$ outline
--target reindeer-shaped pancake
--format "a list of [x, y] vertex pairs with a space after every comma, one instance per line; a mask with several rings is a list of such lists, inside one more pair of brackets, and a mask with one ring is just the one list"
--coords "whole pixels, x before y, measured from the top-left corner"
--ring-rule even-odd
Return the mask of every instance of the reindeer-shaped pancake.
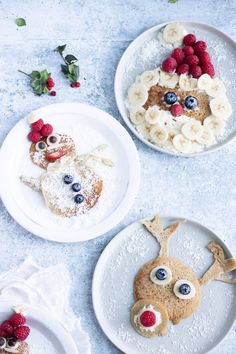
[[218, 244], [211, 242], [208, 246], [214, 257], [214, 261], [212, 265], [199, 280], [197, 276], [190, 268], [177, 259], [169, 256], [168, 247], [168, 243], [171, 236], [179, 227], [183, 221], [178, 222], [164, 229], [160, 221], [159, 214], [154, 219], [146, 221], [141, 221], [146, 228], [156, 239], [160, 245], [159, 257], [151, 261], [143, 266], [135, 277], [134, 286], [134, 296], [136, 302], [131, 310], [131, 322], [135, 330], [141, 335], [147, 337], [152, 337], [158, 335], [165, 335], [167, 332], [168, 320], [172, 321], [176, 325], [182, 320], [192, 315], [200, 305], [201, 301], [201, 290], [204, 285], [215, 279], [230, 283], [235, 283], [236, 281], [231, 279], [228, 273], [236, 268], [236, 259], [225, 259], [223, 250]]

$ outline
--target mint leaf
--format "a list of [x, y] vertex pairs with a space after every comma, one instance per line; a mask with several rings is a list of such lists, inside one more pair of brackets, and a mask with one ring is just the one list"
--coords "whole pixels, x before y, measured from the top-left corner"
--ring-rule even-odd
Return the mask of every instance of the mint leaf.
[[62, 55], [66, 47], [66, 43], [65, 45], [58, 46], [55, 50], [56, 51], [57, 51]]
[[17, 25], [17, 26], [21, 27], [22, 26], [26, 26], [26, 22], [24, 18], [17, 18], [15, 21]]
[[48, 78], [49, 78], [51, 74], [50, 73], [49, 74], [47, 70], [43, 70], [40, 74], [40, 77], [42, 81], [46, 82]]
[[65, 60], [68, 64], [72, 64], [78, 61], [78, 60], [74, 55], [68, 54], [70, 55], [66, 55]]
[[68, 66], [66, 65], [61, 64], [61, 69], [64, 75], [67, 75], [69, 73]]
[[169, 3], [175, 3], [179, 0], [168, 0]]
[[31, 78], [37, 79], [40, 79], [40, 72], [38, 71], [34, 71], [30, 74]]

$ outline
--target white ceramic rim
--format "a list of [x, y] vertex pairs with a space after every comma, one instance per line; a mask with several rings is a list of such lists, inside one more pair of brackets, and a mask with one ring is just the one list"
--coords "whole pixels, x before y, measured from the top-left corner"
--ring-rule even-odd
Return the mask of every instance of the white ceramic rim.
[[161, 148], [151, 143], [146, 140], [139, 134], [130, 121], [126, 113], [123, 103], [121, 83], [121, 76], [122, 68], [124, 67], [127, 60], [126, 57], [128, 57], [138, 45], [139, 42], [144, 42], [147, 35], [159, 30], [168, 24], [173, 23], [180, 23], [184, 25], [190, 26], [199, 25], [208, 29], [215, 32], [224, 38], [234, 46], [236, 52], [236, 42], [230, 37], [226, 34], [215, 27], [202, 22], [178, 20], [163, 23], [150, 28], [139, 35], [127, 48], [123, 54], [118, 64], [115, 76], [114, 85], [114, 89], [115, 97], [118, 109], [125, 123], [135, 136], [145, 144], [151, 148], [157, 151], [170, 155], [180, 157], [195, 157], [208, 154], [218, 150], [234, 140], [236, 136], [236, 131], [231, 138], [229, 138], [224, 141], [213, 146], [208, 149], [203, 151], [190, 154], [180, 153]]
[[[123, 232], [128, 230], [130, 228], [136, 223], [140, 221], [138, 220], [129, 225], [120, 231], [106, 246], [101, 254], [95, 267], [94, 272], [92, 283], [92, 300], [94, 312], [98, 322], [101, 328], [107, 337], [117, 348], [126, 353], [126, 345], [114, 337], [111, 339], [107, 330], [106, 324], [100, 317], [100, 309], [99, 304], [96, 299], [96, 283], [99, 276], [100, 268], [103, 267], [107, 257], [113, 249], [119, 243], [119, 239], [123, 237]], [[220, 245], [223, 247], [225, 252], [229, 257], [233, 257], [232, 254], [226, 245], [225, 242], [210, 229], [204, 225], [192, 219], [186, 218], [181, 217], [183, 216], [172, 216], [162, 215], [161, 218], [169, 218], [173, 220], [186, 220], [186, 221], [197, 225], [197, 226], [206, 230], [206, 232], [211, 233]], [[233, 327], [236, 320], [236, 312], [235, 314], [234, 321], [229, 328], [228, 332], [208, 351], [204, 354], [210, 353], [214, 349], [222, 342], [229, 332]], [[153, 215], [151, 217], [143, 218], [141, 219], [152, 219]], [[136, 354], [133, 351], [132, 354]]]
[[[103, 124], [107, 124], [117, 137], [121, 145], [125, 147], [127, 152], [126, 157], [128, 161], [129, 169], [129, 181], [125, 195], [123, 199], [115, 210], [108, 217], [98, 224], [88, 229], [80, 230], [74, 230], [65, 236], [61, 233], [58, 237], [58, 229], [55, 233], [52, 228], [47, 229], [47, 226], [42, 226], [30, 219], [28, 217], [17, 205], [13, 203], [8, 193], [4, 181], [8, 180], [4, 173], [4, 169], [2, 169], [0, 176], [0, 194], [3, 202], [8, 211], [11, 215], [21, 226], [35, 235], [48, 240], [59, 242], [66, 242], [68, 243], [79, 242], [95, 238], [104, 234], [113, 228], [123, 219], [130, 209], [133, 204], [139, 189], [140, 177], [140, 166], [138, 153], [135, 145], [131, 137], [123, 126], [114, 118], [109, 114], [95, 107], [86, 104], [78, 103], [59, 103], [51, 105], [45, 106], [36, 111], [45, 116], [49, 110], [71, 112], [88, 113], [88, 111], [99, 121]], [[7, 159], [8, 143], [16, 133], [19, 125], [22, 124], [20, 120], [12, 129], [8, 134], [3, 143], [0, 152], [0, 165], [4, 167], [4, 160]]]

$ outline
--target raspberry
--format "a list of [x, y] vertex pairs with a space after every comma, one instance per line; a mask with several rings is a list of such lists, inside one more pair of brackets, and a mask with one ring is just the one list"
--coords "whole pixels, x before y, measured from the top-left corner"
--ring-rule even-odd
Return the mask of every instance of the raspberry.
[[156, 321], [156, 316], [154, 312], [147, 310], [143, 312], [140, 317], [140, 322], [142, 326], [146, 327], [150, 327], [154, 325], [155, 325]]
[[41, 134], [43, 137], [47, 137], [52, 134], [53, 130], [53, 128], [50, 124], [47, 124], [43, 125], [43, 126], [41, 130]]
[[31, 124], [32, 131], [40, 131], [42, 128], [44, 124], [43, 120], [41, 119], [39, 119], [39, 120]]
[[26, 318], [20, 313], [16, 313], [12, 315], [10, 319], [11, 324], [15, 327], [17, 327], [21, 325], [24, 325], [26, 322]]
[[175, 104], [171, 106], [171, 112], [173, 116], [181, 116], [183, 113], [183, 107], [179, 104]]
[[201, 67], [197, 65], [192, 65], [194, 66], [191, 66], [190, 70], [190, 74], [191, 74], [193, 78], [199, 78], [201, 76], [202, 72], [202, 71]]
[[212, 77], [214, 77], [215, 73], [214, 67], [212, 63], [210, 62], [203, 64], [202, 67], [202, 74], [206, 74], [205, 73], [211, 76]]
[[194, 49], [190, 46], [185, 46], [182, 51], [183, 51], [186, 56], [189, 55], [195, 54], [194, 53]]
[[182, 63], [184, 59], [185, 56], [182, 50], [183, 49], [177, 48], [175, 48], [172, 53], [171, 56], [171, 57], [175, 59], [177, 63]]
[[56, 91], [51, 91], [50, 95], [52, 96], [56, 96], [57, 92], [56, 94]]
[[176, 71], [178, 75], [184, 74], [189, 72], [189, 65], [187, 64], [182, 64], [178, 66]]
[[28, 139], [32, 142], [35, 143], [39, 142], [41, 138], [41, 134], [38, 132], [31, 131], [28, 135]]
[[55, 85], [55, 84], [52, 78], [50, 76], [47, 80], [47, 86], [48, 90], [51, 90]]
[[210, 62], [211, 62], [211, 58], [208, 52], [204, 51], [203, 52], [199, 52], [197, 56], [198, 56], [200, 64], [204, 64]]
[[75, 85], [75, 87], [80, 87], [80, 82], [76, 82]]
[[185, 58], [185, 63], [191, 66], [194, 65], [198, 65], [199, 61], [199, 58], [195, 55], [190, 55]]
[[176, 69], [177, 65], [177, 63], [175, 59], [171, 57], [168, 57], [168, 58], [164, 60], [162, 64], [162, 68], [165, 72], [170, 73], [171, 73]]
[[194, 43], [193, 46], [195, 53], [201, 52], [206, 50], [207, 46], [205, 42], [203, 41], [198, 41]]
[[8, 333], [1, 328], [0, 329], [0, 337], [7, 337], [8, 335]]
[[188, 34], [184, 37], [183, 42], [185, 46], [190, 46], [195, 43], [196, 39], [196, 36], [193, 34]]
[[14, 331], [14, 335], [18, 340], [23, 341], [27, 338], [30, 332], [30, 328], [27, 326], [21, 326], [17, 327]]
[[13, 333], [14, 329], [10, 321], [7, 320], [5, 321], [1, 324], [1, 331], [5, 331], [3, 332], [7, 333], [7, 335], [11, 336]]
[[50, 76], [47, 80], [48, 84], [50, 82], [54, 83], [52, 76], [51, 78]]
[[75, 84], [75, 82], [73, 82], [69, 85], [73, 88], [76, 87]]

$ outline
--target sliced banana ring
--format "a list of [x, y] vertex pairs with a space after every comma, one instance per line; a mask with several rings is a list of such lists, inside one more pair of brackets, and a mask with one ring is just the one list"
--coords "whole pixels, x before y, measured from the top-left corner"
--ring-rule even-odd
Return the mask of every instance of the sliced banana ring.
[[[172, 278], [172, 273], [170, 269], [166, 266], [164, 265], [160, 265], [152, 269], [152, 270], [150, 274], [150, 280], [154, 283], [158, 285], [162, 285], [163, 286], [171, 282]], [[166, 276], [165, 279], [161, 280], [157, 278], [156, 274], [158, 270], [159, 270], [162, 269], [166, 272]]]
[[202, 135], [202, 126], [200, 122], [196, 120], [190, 120], [190, 121], [184, 124], [181, 130], [183, 135], [188, 139], [193, 141], [195, 140]]
[[201, 136], [197, 137], [196, 140], [199, 144], [208, 146], [211, 145], [214, 141], [214, 136], [212, 132], [207, 126], [203, 126], [202, 128], [202, 132]]
[[136, 83], [131, 86], [128, 91], [128, 100], [131, 106], [143, 106], [147, 100], [148, 98], [148, 92], [146, 88], [143, 84], [139, 83]]
[[139, 133], [144, 139], [149, 140], [150, 140], [150, 129], [149, 125], [145, 122], [141, 124], [136, 126], [136, 128]]
[[150, 71], [146, 71], [141, 74], [140, 78], [140, 82], [145, 85], [145, 87], [149, 89], [152, 86], [156, 85], [158, 83], [159, 79], [159, 71], [157, 70], [154, 70]]
[[205, 91], [209, 90], [211, 86], [212, 82], [212, 78], [208, 74], [204, 74], [202, 75], [201, 75], [197, 82], [197, 85], [198, 89]]
[[39, 141], [35, 146], [36, 150], [39, 151], [45, 151], [47, 149], [47, 145], [46, 142], [42, 141]]
[[189, 91], [193, 90], [197, 88], [197, 84], [198, 80], [194, 78], [189, 77], [187, 74], [181, 74], [179, 78], [179, 85], [181, 90], [185, 91]]
[[213, 97], [217, 97], [221, 95], [224, 95], [226, 91], [226, 89], [224, 83], [218, 78], [214, 78], [216, 79], [212, 79], [210, 87], [207, 90], [206, 88], [206, 92], [209, 96]]
[[217, 117], [222, 119], [226, 119], [229, 118], [232, 113], [232, 108], [229, 102], [225, 96], [222, 98], [223, 97], [219, 97], [213, 98], [210, 102], [210, 108], [213, 115]]
[[157, 123], [161, 116], [161, 112], [158, 106], [151, 106], [153, 107], [149, 107], [145, 113], [145, 118], [146, 122], [152, 125]]
[[137, 125], [144, 123], [145, 119], [145, 115], [146, 111], [143, 107], [134, 107], [136, 108], [132, 108], [130, 112], [130, 118], [131, 122]]
[[53, 135], [49, 135], [47, 138], [47, 144], [50, 145], [58, 144], [60, 140], [60, 135], [56, 134], [51, 134]]
[[173, 139], [172, 142], [175, 149], [180, 152], [185, 153], [190, 153], [191, 151], [191, 141], [186, 138], [181, 134], [177, 134]]
[[[194, 285], [190, 281], [186, 280], [182, 279], [184, 280], [178, 280], [175, 284], [173, 289], [174, 293], [178, 298], [186, 300], [193, 298], [195, 296], [196, 292]], [[183, 284], [187, 284], [191, 289], [189, 294], [182, 294], [180, 291], [180, 289], [181, 285], [185, 285]]]
[[176, 74], [169, 74], [163, 71], [160, 71], [160, 78], [159, 82], [160, 86], [168, 88], [175, 88], [178, 83], [179, 79], [178, 75]]
[[186, 33], [186, 31], [184, 27], [182, 25], [174, 23], [173, 23], [166, 25], [163, 31], [163, 38], [166, 43], [174, 44], [174, 43], [178, 42], [182, 42], [183, 39]]
[[208, 116], [204, 121], [204, 126], [211, 130], [212, 134], [215, 136], [222, 134], [224, 130], [225, 126], [225, 122], [221, 119], [217, 117], [213, 116]]
[[151, 140], [152, 140], [154, 144], [158, 144], [157, 145], [161, 143], [161, 144], [167, 141], [168, 137], [168, 132], [161, 127], [157, 125], [155, 125], [150, 131]]

